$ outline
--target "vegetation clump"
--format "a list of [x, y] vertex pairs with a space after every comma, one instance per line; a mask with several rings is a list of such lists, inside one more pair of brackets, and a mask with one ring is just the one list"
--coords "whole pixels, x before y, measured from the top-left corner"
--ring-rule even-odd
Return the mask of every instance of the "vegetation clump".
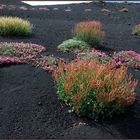
[[92, 21], [85, 21], [77, 23], [73, 29], [72, 30], [74, 36], [77, 40], [81, 40], [84, 41], [90, 45], [95, 46], [100, 44], [104, 36], [104, 32], [102, 30], [102, 26], [100, 22], [98, 21], [94, 21], [94, 20]]
[[99, 62], [94, 60], [90, 61], [84, 60], [75, 60], [68, 64], [61, 63], [59, 66], [58, 70], [54, 71], [53, 75], [56, 82], [57, 93], [58, 93], [60, 99], [66, 103], [70, 108], [70, 110], [78, 114], [78, 115], [96, 119], [101, 118], [105, 118], [112, 117], [115, 115], [123, 112], [125, 108], [133, 104], [135, 100], [135, 92], [134, 92], [137, 84], [137, 80], [133, 80], [132, 76], [127, 73], [127, 67], [123, 66], [116, 68], [115, 62], [111, 62], [103, 64]]
[[67, 40], [61, 43], [58, 47], [59, 50], [65, 52], [72, 52], [70, 51], [77, 52], [82, 51], [86, 49], [89, 49], [90, 46], [85, 42], [80, 40], [70, 39]]
[[32, 32], [32, 26], [30, 22], [26, 20], [20, 19], [22, 18], [14, 17], [0, 17], [0, 36], [27, 36], [31, 34]]
[[20, 42], [22, 43], [11, 42], [9, 43], [5, 42], [1, 42], [0, 45], [0, 64], [7, 63], [27, 63], [28, 61], [32, 61], [36, 58], [37, 54], [39, 54], [44, 51], [45, 51], [45, 48], [43, 46], [35, 44], [30, 43], [26, 43]]

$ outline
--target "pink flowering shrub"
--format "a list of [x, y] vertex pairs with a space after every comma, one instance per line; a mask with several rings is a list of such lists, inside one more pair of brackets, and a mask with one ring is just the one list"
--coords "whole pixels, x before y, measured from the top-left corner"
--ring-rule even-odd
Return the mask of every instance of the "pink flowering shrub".
[[139, 54], [135, 52], [130, 50], [131, 51], [121, 51], [117, 53], [116, 52], [114, 53], [112, 58], [116, 61], [117, 66], [120, 66], [124, 64], [128, 66], [134, 67], [135, 68], [140, 69], [140, 54]]
[[99, 62], [106, 63], [110, 61], [115, 61], [116, 63], [116, 67], [120, 67], [120, 66], [124, 65], [132, 67], [139, 69], [140, 69], [140, 54], [139, 54], [135, 52], [130, 50], [131, 51], [126, 51], [114, 52], [114, 54], [110, 55], [110, 56], [106, 54], [103, 52], [93, 49], [92, 51], [88, 51], [80, 53], [77, 54], [77, 58], [83, 60], [98, 60]]
[[31, 65], [37, 68], [41, 68], [46, 71], [52, 72], [56, 70], [58, 66], [59, 63], [61, 62], [65, 62], [65, 60], [61, 58], [57, 58], [51, 55], [47, 56], [41, 56], [40, 58], [36, 58], [36, 59], [34, 62], [33, 60], [31, 64], [33, 64]]
[[22, 62], [19, 58], [15, 58], [9, 57], [0, 56], [0, 64], [10, 63], [8, 64], [15, 63], [22, 63]]
[[94, 50], [93, 48], [90, 52], [89, 50], [85, 52], [79, 53], [78, 53], [76, 57], [78, 58], [76, 59], [87, 60], [96, 60], [100, 62], [105, 63], [111, 60], [111, 57], [106, 54], [106, 53], [99, 51], [94, 48]]
[[5, 63], [25, 63], [29, 61], [34, 61], [37, 54], [41, 53], [41, 52], [45, 51], [45, 48], [43, 46], [35, 44], [27, 43], [15, 43], [13, 42], [9, 43], [5, 42], [1, 42], [0, 45], [0, 64]]

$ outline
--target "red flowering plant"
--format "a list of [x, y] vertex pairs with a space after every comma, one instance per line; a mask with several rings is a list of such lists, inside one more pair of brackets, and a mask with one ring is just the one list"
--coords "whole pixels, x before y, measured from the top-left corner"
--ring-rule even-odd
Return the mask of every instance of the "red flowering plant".
[[43, 46], [35, 44], [27, 43], [16, 43], [12, 42], [10, 43], [5, 42], [1, 42], [0, 45], [0, 64], [7, 63], [26, 63], [30, 61], [34, 61], [37, 54], [41, 53], [41, 52], [45, 51], [45, 48]]
[[99, 44], [103, 38], [104, 36], [104, 32], [102, 30], [102, 26], [100, 22], [98, 21], [94, 21], [95, 20], [91, 21], [86, 21], [77, 23], [73, 29], [72, 30], [74, 36], [77, 40], [81, 40], [84, 41], [90, 45], [99, 45]]
[[103, 64], [98, 61], [94, 60], [89, 61], [85, 60], [75, 60], [70, 63], [66, 64], [64, 63], [60, 63], [58, 69], [53, 72], [53, 76], [55, 80], [56, 84], [57, 91], [59, 98], [67, 104], [70, 108], [70, 110], [81, 116], [85, 116], [87, 117], [96, 119], [101, 118], [113, 117], [115, 115], [123, 112], [125, 108], [133, 104], [135, 100], [135, 89], [138, 81], [133, 79], [132, 75], [128, 74], [127, 69], [127, 67], [123, 66], [116, 68], [116, 65], [114, 61], [107, 63]]

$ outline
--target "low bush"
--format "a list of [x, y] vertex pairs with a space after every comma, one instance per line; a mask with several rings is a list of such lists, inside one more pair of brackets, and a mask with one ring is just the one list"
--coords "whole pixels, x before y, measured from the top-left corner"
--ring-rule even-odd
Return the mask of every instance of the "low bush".
[[64, 62], [65, 60], [61, 58], [57, 58], [52, 55], [48, 55], [50, 56], [43, 56], [39, 58], [35, 58], [37, 59], [31, 63], [32, 65], [33, 66], [37, 68], [41, 68], [46, 71], [52, 72], [56, 69], [57, 69], [59, 61], [60, 62]]
[[98, 61], [102, 63], [106, 63], [112, 60], [112, 57], [103, 52], [99, 51], [94, 48], [93, 50], [88, 50], [84, 52], [78, 53], [76, 57], [77, 59], [84, 60], [94, 60]]
[[67, 40], [63, 42], [61, 42], [63, 43], [59, 45], [58, 48], [60, 51], [67, 52], [73, 51], [76, 52], [84, 50], [89, 48], [90, 47], [86, 42], [79, 40], [71, 39], [69, 39]]
[[140, 36], [140, 24], [139, 24], [135, 26], [132, 32], [132, 34]]
[[135, 68], [140, 69], [140, 54], [137, 53], [133, 51], [129, 50], [130, 51], [125, 51], [115, 52], [112, 57], [115, 61], [118, 66], [125, 64], [127, 66]]
[[79, 40], [82, 40], [91, 45], [99, 45], [104, 36], [104, 32], [102, 30], [102, 26], [100, 22], [98, 21], [84, 21], [86, 22], [81, 22], [77, 23], [73, 29], [72, 30], [74, 37]]
[[120, 66], [124, 65], [128, 67], [137, 68], [135, 69], [140, 69], [140, 54], [130, 50], [128, 51], [123, 51], [115, 52], [112, 54], [108, 54], [108, 55], [105, 53], [94, 49], [92, 50], [86, 50], [88, 51], [78, 53], [76, 57], [81, 60], [94, 60], [98, 61], [102, 63], [108, 63], [108, 62], [113, 60], [114, 62], [115, 60], [116, 66], [116, 67], [120, 67]]
[[75, 60], [68, 64], [61, 63], [59, 66], [58, 70], [54, 71], [53, 75], [56, 82], [57, 92], [59, 96], [59, 98], [63, 101], [70, 107], [71, 111], [75, 112], [81, 116], [85, 116], [91, 118], [97, 119], [102, 118], [112, 117], [115, 115], [123, 112], [125, 108], [133, 104], [135, 100], [135, 94], [134, 90], [135, 90], [137, 84], [137, 80], [133, 80], [133, 79], [131, 75], [127, 73], [127, 67], [123, 66], [119, 67], [121, 68], [116, 68], [114, 62], [110, 62], [105, 64], [102, 64], [97, 61], [96, 61]]
[[11, 43], [4, 42], [0, 42], [0, 64], [5, 63], [24, 63], [35, 59], [36, 56], [42, 52], [46, 50], [45, 49], [43, 46], [35, 44], [29, 43], [19, 43], [9, 42]]
[[32, 26], [29, 21], [21, 19], [22, 18], [14, 17], [0, 17], [0, 35], [3, 36], [15, 35], [16, 36], [27, 36], [31, 34], [32, 30]]

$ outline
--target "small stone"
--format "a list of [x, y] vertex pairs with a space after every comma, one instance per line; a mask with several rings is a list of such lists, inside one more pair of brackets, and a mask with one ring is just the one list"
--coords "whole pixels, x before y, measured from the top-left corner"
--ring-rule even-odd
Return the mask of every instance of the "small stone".
[[71, 9], [65, 9], [65, 12], [71, 12]]
[[46, 7], [39, 7], [39, 10], [49, 11], [50, 10]]
[[100, 11], [105, 12], [110, 12], [110, 10], [104, 8]]
[[16, 103], [15, 101], [15, 105], [18, 105], [17, 101]]
[[83, 125], [87, 125], [87, 124], [83, 122], [78, 122], [80, 123], [75, 123], [74, 122], [73, 127], [78, 127]]
[[128, 8], [123, 8], [118, 11], [122, 12], [128, 12]]
[[83, 11], [87, 12], [91, 12], [93, 10], [91, 9], [86, 9]]
[[41, 106], [43, 105], [42, 102], [38, 102], [38, 105]]
[[19, 7], [20, 10], [28, 10], [28, 8], [24, 6]]
[[54, 11], [59, 10], [58, 8], [53, 8]]

